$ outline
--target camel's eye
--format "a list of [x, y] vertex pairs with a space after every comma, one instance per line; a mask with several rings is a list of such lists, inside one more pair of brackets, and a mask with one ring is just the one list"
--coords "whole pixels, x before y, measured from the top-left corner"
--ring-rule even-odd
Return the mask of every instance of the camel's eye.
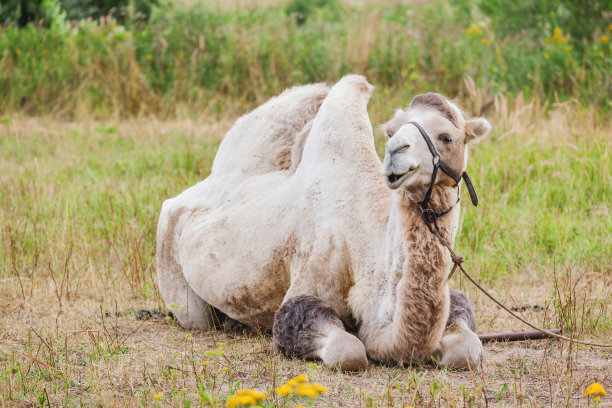
[[446, 144], [450, 144], [454, 141], [453, 140], [448, 134], [442, 134], [439, 136], [439, 140]]
[[388, 136], [386, 137], [391, 138], [393, 135], [392, 131], [388, 129], [385, 129], [384, 132], [385, 136]]

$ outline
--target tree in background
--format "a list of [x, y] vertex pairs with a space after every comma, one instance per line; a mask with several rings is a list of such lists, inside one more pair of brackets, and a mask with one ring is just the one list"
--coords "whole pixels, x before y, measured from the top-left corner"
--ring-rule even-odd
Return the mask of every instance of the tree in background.
[[22, 26], [32, 23], [40, 23], [46, 26], [50, 26], [54, 14], [60, 13], [68, 20], [77, 20], [89, 18], [97, 19], [110, 14], [118, 21], [123, 24], [130, 21], [148, 21], [153, 7], [158, 4], [158, 0], [2, 0], [0, 4], [0, 23], [5, 24], [10, 22]]

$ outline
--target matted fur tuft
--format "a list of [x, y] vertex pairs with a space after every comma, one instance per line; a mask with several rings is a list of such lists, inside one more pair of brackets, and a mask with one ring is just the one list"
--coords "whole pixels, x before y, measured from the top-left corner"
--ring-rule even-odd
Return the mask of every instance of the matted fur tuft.
[[451, 325], [459, 320], [463, 320], [472, 332], [476, 332], [476, 324], [472, 307], [463, 293], [455, 290], [450, 290], [450, 305], [449, 316], [446, 327], [450, 327]]
[[343, 324], [338, 315], [333, 309], [326, 305], [322, 299], [313, 296], [301, 295], [287, 300], [277, 311], [274, 318], [273, 331], [273, 345], [286, 356], [310, 357], [318, 347], [315, 340], [321, 333], [320, 328], [322, 324], [335, 325], [340, 328], [344, 328]]

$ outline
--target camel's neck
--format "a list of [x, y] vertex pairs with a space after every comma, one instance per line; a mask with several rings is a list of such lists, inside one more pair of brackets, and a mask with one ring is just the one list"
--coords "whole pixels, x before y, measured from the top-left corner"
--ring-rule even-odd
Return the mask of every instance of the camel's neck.
[[[423, 358], [419, 353], [425, 353], [425, 357], [437, 347], [447, 319], [449, 303], [447, 281], [451, 259], [447, 250], [430, 230], [421, 214], [419, 204], [409, 199], [407, 194], [398, 192], [393, 201], [387, 231], [387, 258], [384, 275], [386, 286], [374, 313], [368, 315], [372, 321], [363, 321], [363, 328], [369, 341], [373, 343], [369, 350], [374, 350], [372, 357], [383, 360]], [[459, 206], [457, 202], [457, 189], [449, 187], [435, 187], [431, 202], [433, 209], [440, 211], [453, 207], [451, 211], [436, 221], [442, 235], [452, 246], [457, 226]]]

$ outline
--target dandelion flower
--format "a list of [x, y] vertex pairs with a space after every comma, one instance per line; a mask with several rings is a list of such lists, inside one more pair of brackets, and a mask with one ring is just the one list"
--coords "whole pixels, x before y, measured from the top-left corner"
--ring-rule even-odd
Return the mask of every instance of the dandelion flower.
[[601, 399], [601, 397], [597, 396], [595, 398], [594, 396], [594, 401], [597, 402], [599, 402]]
[[308, 381], [308, 377], [305, 375], [298, 375], [293, 379], [299, 383], [307, 382]]
[[154, 399], [161, 399], [163, 397], [163, 393], [161, 392], [157, 393], [154, 393], [153, 396]]
[[607, 43], [609, 41], [609, 37], [605, 35], [601, 35], [600, 37], [600, 41], [603, 43]]
[[288, 384], [284, 384], [276, 389], [276, 394], [281, 396], [285, 396], [293, 392], [293, 388], [292, 386]]
[[545, 59], [550, 59], [550, 55], [547, 53], [545, 53], [544, 56]]
[[612, 31], [612, 24], [610, 24], [609, 26], [608, 24], [607, 31]]
[[481, 41], [482, 44], [488, 45], [489, 43], [488, 39], [486, 38], [482, 38]]
[[604, 57], [604, 52], [602, 51], [600, 51], [599, 54], [601, 57]]
[[601, 384], [600, 384], [596, 382], [586, 388], [585, 393], [582, 395], [586, 397], [592, 395], [600, 396], [605, 396], [608, 394], [607, 393]]
[[202, 361], [201, 364], [204, 368], [205, 367], [207, 366], [207, 361]]
[[317, 398], [319, 394], [319, 392], [310, 385], [306, 384], [301, 384], [296, 387], [296, 391], [295, 391], [297, 395], [306, 397], [311, 398]]
[[151, 54], [147, 54], [146, 56], [145, 54], [145, 58], [147, 61], [151, 61], [153, 58], [153, 56]]
[[252, 396], [248, 395], [235, 395], [237, 396], [232, 396], [228, 398], [227, 403], [227, 408], [233, 408], [241, 406], [252, 406], [257, 404], [257, 402]]
[[313, 389], [320, 393], [326, 393], [329, 391], [328, 388], [320, 384], [314, 383], [310, 385]]
[[237, 396], [247, 396], [251, 397], [257, 401], [257, 402], [266, 398], [267, 396], [268, 395], [262, 393], [255, 390], [250, 390], [245, 389], [241, 390], [238, 390], [236, 393]]

